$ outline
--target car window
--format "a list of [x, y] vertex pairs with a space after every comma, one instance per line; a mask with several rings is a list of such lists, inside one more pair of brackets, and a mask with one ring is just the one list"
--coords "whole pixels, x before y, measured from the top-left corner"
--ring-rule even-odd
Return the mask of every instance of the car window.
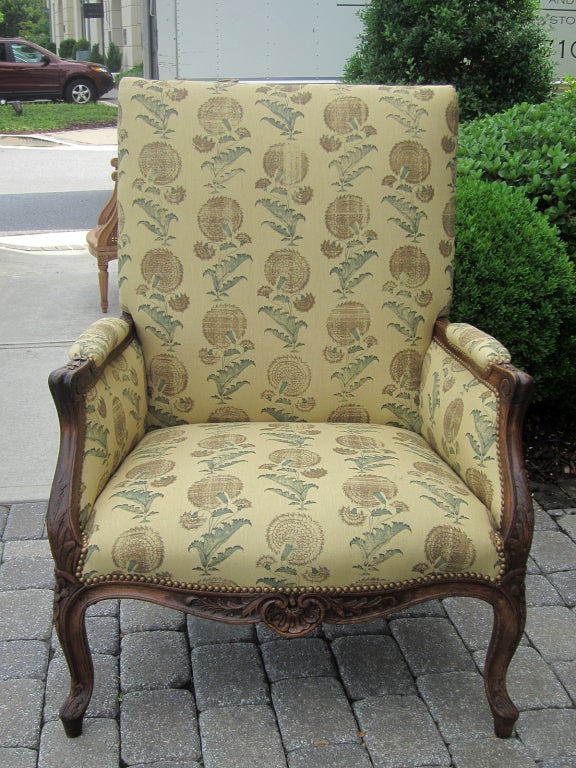
[[5, 43], [0, 43], [0, 62], [6, 62], [7, 60], [6, 51], [6, 47]]
[[36, 49], [28, 45], [19, 43], [12, 43], [12, 51], [15, 62], [22, 63], [40, 63], [42, 60], [43, 54]]

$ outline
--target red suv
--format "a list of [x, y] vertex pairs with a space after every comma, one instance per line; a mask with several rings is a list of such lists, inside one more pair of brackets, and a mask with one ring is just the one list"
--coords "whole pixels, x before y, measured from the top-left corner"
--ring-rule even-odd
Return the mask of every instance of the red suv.
[[49, 51], [33, 43], [17, 38], [0, 38], [0, 99], [11, 100], [34, 100], [38, 99], [61, 100], [81, 104], [96, 100], [114, 87], [113, 77], [107, 67], [96, 63], [60, 59]]

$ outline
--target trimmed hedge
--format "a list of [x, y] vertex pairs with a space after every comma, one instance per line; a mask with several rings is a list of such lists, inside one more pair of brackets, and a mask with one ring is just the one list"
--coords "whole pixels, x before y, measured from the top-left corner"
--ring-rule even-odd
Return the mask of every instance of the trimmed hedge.
[[490, 183], [471, 178], [461, 177], [458, 182], [456, 212], [456, 254], [454, 268], [454, 296], [451, 313], [452, 320], [470, 322], [496, 337], [510, 349], [514, 363], [534, 377], [536, 385], [534, 399], [576, 408], [576, 293], [575, 270], [557, 231], [524, 195], [522, 191], [498, 182]]
[[489, 181], [503, 181], [512, 186], [521, 188], [524, 192], [560, 231], [572, 259], [576, 259], [576, 89], [573, 87], [563, 95], [541, 104], [520, 104], [504, 112], [462, 125], [460, 130], [458, 164], [459, 174]]

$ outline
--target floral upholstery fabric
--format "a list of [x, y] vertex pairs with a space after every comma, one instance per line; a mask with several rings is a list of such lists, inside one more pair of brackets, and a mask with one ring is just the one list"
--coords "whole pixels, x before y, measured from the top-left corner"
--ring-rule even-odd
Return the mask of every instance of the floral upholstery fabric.
[[157, 430], [145, 436], [111, 479], [97, 501], [87, 529], [83, 574], [88, 583], [126, 578], [191, 587], [278, 589], [370, 587], [468, 573], [495, 581], [503, 568], [500, 539], [489, 511], [419, 435], [387, 425], [279, 423], [195, 424]]
[[420, 371], [436, 318], [447, 311], [451, 295], [457, 102], [451, 87], [379, 87], [336, 84], [268, 85], [249, 83], [154, 82], [125, 78], [120, 93], [118, 199], [120, 295], [122, 306], [133, 316], [143, 348], [148, 382], [148, 425], [235, 421], [390, 422], [417, 429]]

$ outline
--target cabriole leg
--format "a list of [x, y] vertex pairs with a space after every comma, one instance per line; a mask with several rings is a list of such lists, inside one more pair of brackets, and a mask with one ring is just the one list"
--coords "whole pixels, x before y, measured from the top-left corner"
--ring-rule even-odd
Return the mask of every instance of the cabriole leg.
[[507, 583], [500, 591], [498, 599], [493, 603], [494, 623], [492, 635], [485, 662], [484, 679], [487, 698], [493, 714], [495, 734], [501, 738], [510, 737], [519, 714], [507, 691], [506, 676], [509, 665], [521, 639], [525, 624], [526, 614], [524, 580], [523, 576]]
[[71, 678], [70, 691], [66, 700], [60, 710], [60, 717], [68, 737], [74, 738], [81, 734], [84, 714], [89, 704], [93, 689], [94, 679], [94, 670], [85, 627], [85, 613], [87, 606], [81, 595], [74, 594], [63, 600], [56, 595], [55, 610], [55, 624], [60, 643], [68, 665]]

